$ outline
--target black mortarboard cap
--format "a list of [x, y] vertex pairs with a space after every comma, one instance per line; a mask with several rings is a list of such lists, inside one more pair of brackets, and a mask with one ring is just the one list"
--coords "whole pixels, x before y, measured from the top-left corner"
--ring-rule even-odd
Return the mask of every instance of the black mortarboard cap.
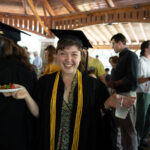
[[0, 23], [0, 36], [3, 36], [8, 38], [12, 40], [17, 43], [17, 42], [21, 40], [21, 33], [23, 33], [30, 36], [30, 35], [20, 30], [8, 25], [1, 22]]
[[71, 39], [75, 40], [79, 42], [83, 48], [93, 48], [89, 41], [85, 35], [81, 30], [65, 30], [51, 29], [51, 32], [56, 36], [60, 39], [59, 40], [67, 39]]

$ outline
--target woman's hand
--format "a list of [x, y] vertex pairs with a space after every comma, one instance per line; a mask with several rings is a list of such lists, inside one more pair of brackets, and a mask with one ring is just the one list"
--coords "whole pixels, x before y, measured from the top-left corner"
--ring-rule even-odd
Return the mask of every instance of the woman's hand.
[[16, 99], [24, 99], [26, 103], [29, 110], [32, 114], [34, 116], [37, 118], [38, 118], [39, 114], [39, 109], [37, 104], [34, 100], [30, 95], [24, 86], [16, 84], [14, 84], [15, 89], [16, 88], [20, 88], [18, 91], [14, 92], [7, 92], [2, 94], [7, 97], [10, 96], [11, 96]]
[[17, 84], [13, 84], [14, 86], [14, 88], [20, 88], [18, 91], [14, 92], [8, 92], [2, 94], [6, 97], [11, 96], [16, 99], [24, 99], [29, 96], [29, 94], [25, 87]]
[[111, 95], [105, 102], [104, 105], [106, 109], [110, 108], [123, 107], [127, 107], [128, 108], [134, 105], [136, 98], [137, 97], [130, 97], [117, 94], [115, 94]]

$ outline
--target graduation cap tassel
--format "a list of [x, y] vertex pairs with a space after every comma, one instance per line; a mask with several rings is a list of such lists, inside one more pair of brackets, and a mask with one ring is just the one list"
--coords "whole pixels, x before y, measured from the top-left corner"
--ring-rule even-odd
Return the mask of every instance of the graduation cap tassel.
[[89, 55], [87, 50], [86, 60], [85, 69], [85, 75], [88, 75], [88, 55]]

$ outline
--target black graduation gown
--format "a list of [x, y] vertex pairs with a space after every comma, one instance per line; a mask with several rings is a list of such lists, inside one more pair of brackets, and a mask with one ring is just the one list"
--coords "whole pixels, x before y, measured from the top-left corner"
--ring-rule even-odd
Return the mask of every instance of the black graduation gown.
[[[111, 136], [109, 132], [106, 137], [106, 134], [105, 129], [102, 117], [100, 113], [100, 108], [104, 106], [103, 105], [104, 101], [108, 98], [109, 95], [107, 89], [104, 84], [100, 81], [96, 79], [89, 77], [85, 80], [84, 76], [83, 78], [83, 109], [80, 128], [80, 134], [79, 145], [78, 150], [101, 150], [103, 146], [104, 147], [106, 147], [102, 149], [107, 149], [112, 150], [114, 149], [112, 145]], [[51, 95], [56, 74], [56, 73], [50, 75], [46, 75], [40, 78], [36, 91], [35, 99], [38, 101], [40, 110], [39, 129], [39, 144], [38, 148], [41, 150], [50, 150], [50, 105]], [[63, 99], [64, 88], [64, 84], [62, 80], [61, 76], [60, 76], [57, 93], [56, 112], [56, 118], [55, 145], [57, 145], [59, 129], [60, 129], [61, 112], [61, 108]], [[69, 144], [69, 150], [71, 150], [72, 141], [73, 137], [74, 126], [76, 110], [77, 107], [78, 83], [75, 88], [74, 95], [73, 104], [73, 108], [71, 120], [71, 124]]]
[[[29, 150], [33, 149], [31, 145], [32, 145], [33, 141], [33, 128], [34, 118], [29, 111], [24, 100], [18, 100], [14, 99], [11, 97], [4, 97], [2, 93], [0, 93], [0, 150]], [[0, 58], [0, 85], [12, 83], [15, 83], [20, 84], [26, 87], [28, 91], [32, 94], [32, 90], [37, 82], [37, 79], [36, 74], [28, 69], [23, 65], [14, 61], [11, 56], [10, 58], [4, 59]]]

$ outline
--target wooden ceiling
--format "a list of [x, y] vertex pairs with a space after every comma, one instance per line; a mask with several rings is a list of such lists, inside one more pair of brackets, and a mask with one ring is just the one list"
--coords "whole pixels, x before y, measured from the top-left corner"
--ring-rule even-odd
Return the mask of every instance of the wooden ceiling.
[[63, 29], [78, 29], [83, 30], [92, 44], [94, 48], [106, 49], [110, 49], [110, 40], [111, 36], [119, 32], [123, 33], [126, 36], [129, 46], [134, 49], [138, 49], [140, 44], [142, 41], [150, 39], [150, 31], [149, 33], [150, 25], [150, 0], [0, 0], [0, 21], [7, 24], [11, 25], [17, 28], [38, 34], [44, 36], [49, 37], [53, 37], [49, 30], [50, 28]]

